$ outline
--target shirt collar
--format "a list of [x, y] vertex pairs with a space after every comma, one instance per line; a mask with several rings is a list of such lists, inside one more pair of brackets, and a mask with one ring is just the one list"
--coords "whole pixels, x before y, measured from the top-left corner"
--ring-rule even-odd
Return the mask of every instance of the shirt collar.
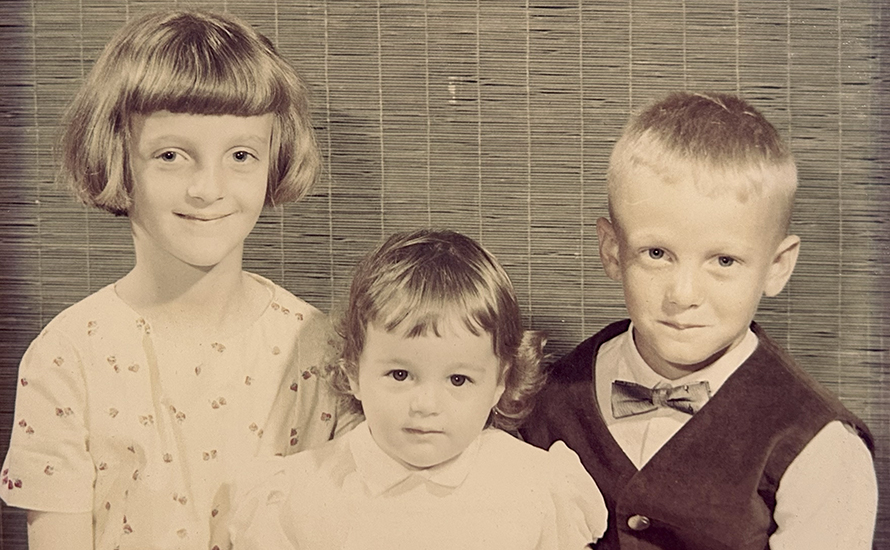
[[358, 473], [373, 496], [378, 496], [412, 477], [416, 477], [428, 482], [447, 488], [456, 488], [464, 482], [476, 460], [480, 445], [480, 437], [476, 437], [466, 450], [450, 461], [433, 467], [420, 470], [411, 469], [392, 458], [376, 444], [365, 420], [351, 431], [349, 444]]
[[614, 378], [634, 382], [650, 388], [658, 384], [675, 386], [703, 381], [708, 382], [712, 397], [726, 381], [756, 349], [758, 345], [758, 338], [749, 328], [740, 343], [709, 366], [676, 379], [671, 380], [661, 376], [651, 369], [641, 356], [633, 340], [633, 325], [631, 324], [628, 330], [618, 337], [621, 338], [619, 354], [622, 358]]

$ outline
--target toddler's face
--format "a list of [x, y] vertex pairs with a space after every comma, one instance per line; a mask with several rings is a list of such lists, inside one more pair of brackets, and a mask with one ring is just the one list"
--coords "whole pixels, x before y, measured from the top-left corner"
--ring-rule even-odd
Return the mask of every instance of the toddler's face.
[[228, 259], [240, 259], [243, 242], [256, 223], [264, 204], [268, 175], [273, 114], [252, 117], [195, 115], [164, 112], [158, 112], [145, 116], [136, 116], [132, 122], [133, 141], [129, 153], [134, 181], [133, 202], [129, 215], [138, 251], [157, 253], [162, 261], [174, 260], [201, 267], [211, 267]]
[[639, 352], [653, 370], [668, 378], [676, 378], [709, 365], [743, 339], [763, 294], [774, 295], [781, 290], [794, 268], [799, 240], [795, 236], [784, 237], [778, 200], [768, 197], [750, 197], [743, 203], [731, 192], [715, 197], [705, 197], [685, 180], [669, 185], [649, 170], [642, 167], [624, 183], [612, 201], [613, 223], [601, 218], [598, 224], [602, 260], [609, 276], [623, 283], [626, 305], [635, 328], [634, 339]]
[[408, 467], [422, 469], [438, 465], [460, 455], [482, 431], [490, 411], [498, 401], [504, 389], [498, 381], [499, 361], [493, 350], [491, 334], [483, 332], [475, 336], [457, 320], [440, 328], [441, 336], [435, 334], [406, 338], [399, 331], [388, 332], [372, 323], [368, 326], [363, 350], [359, 360], [358, 381], [352, 381], [353, 391], [361, 403], [374, 441], [390, 456]]

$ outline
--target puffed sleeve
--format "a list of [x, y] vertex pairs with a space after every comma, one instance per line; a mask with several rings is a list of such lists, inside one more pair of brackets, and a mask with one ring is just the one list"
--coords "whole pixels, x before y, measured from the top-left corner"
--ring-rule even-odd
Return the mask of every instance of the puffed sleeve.
[[555, 526], [557, 531], [558, 549], [585, 549], [588, 544], [601, 538], [606, 529], [608, 512], [602, 495], [596, 484], [584, 468], [577, 455], [561, 441], [557, 441], [548, 449], [552, 467], [551, 490], [556, 516]]
[[94, 471], [93, 462], [88, 449], [88, 432], [86, 426], [86, 390], [81, 357], [74, 343], [62, 332], [48, 327], [31, 344], [20, 363], [14, 421], [9, 450], [3, 466], [0, 496], [9, 505], [39, 511], [77, 513], [92, 511]]
[[228, 531], [232, 550], [299, 550], [299, 544], [286, 535], [284, 528], [288, 521], [288, 512], [287, 501], [290, 491], [294, 490], [285, 466], [285, 459], [278, 457], [256, 460], [246, 469], [249, 473], [240, 476], [234, 481], [233, 498], [233, 510], [228, 523]]

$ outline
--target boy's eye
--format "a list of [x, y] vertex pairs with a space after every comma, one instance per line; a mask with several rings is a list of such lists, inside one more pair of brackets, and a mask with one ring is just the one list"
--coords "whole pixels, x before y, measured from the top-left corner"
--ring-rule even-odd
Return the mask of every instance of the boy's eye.
[[665, 250], [658, 248], [648, 248], [648, 254], [650, 258], [657, 260], [663, 259], [665, 255]]
[[727, 267], [731, 266], [737, 261], [733, 258], [728, 256], [721, 256], [718, 258], [718, 262], [721, 267]]
[[458, 375], [451, 375], [450, 380], [453, 386], [461, 386], [468, 381], [468, 377], [464, 375]]
[[395, 381], [402, 381], [406, 380], [408, 376], [408, 372], [405, 370], [397, 369], [389, 372], [388, 375], [392, 377]]

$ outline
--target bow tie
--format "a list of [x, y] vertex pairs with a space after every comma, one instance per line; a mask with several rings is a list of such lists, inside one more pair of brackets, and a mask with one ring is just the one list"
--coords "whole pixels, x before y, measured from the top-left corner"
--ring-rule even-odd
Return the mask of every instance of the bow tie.
[[710, 396], [709, 384], [705, 381], [673, 387], [669, 386], [649, 388], [632, 382], [617, 380], [612, 383], [611, 403], [613, 415], [616, 419], [634, 415], [643, 414], [664, 407], [671, 408], [691, 415], [698, 411], [706, 403]]

